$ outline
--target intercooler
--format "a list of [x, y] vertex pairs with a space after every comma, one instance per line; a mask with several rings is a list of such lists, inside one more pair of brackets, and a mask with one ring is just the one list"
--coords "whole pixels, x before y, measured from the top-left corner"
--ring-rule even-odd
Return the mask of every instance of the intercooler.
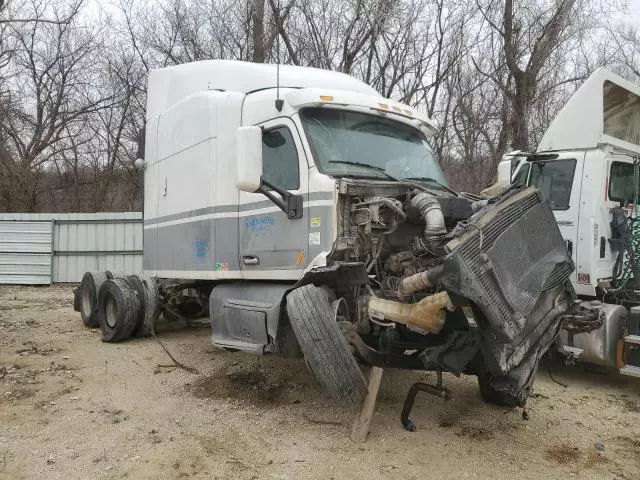
[[472, 301], [485, 317], [479, 323], [482, 333], [485, 353], [488, 349], [495, 359], [493, 371], [505, 373], [518, 364], [547, 334], [554, 320], [546, 315], [553, 306], [553, 299], [545, 298], [558, 292], [566, 284], [574, 267], [549, 205], [534, 187], [511, 193], [492, 206], [480, 211], [463, 223], [453, 233], [456, 237], [447, 243], [448, 254], [445, 259], [442, 284], [449, 292]]

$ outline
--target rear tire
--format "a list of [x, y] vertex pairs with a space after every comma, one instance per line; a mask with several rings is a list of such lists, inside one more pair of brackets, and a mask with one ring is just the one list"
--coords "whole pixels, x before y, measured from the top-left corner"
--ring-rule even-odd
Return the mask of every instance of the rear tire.
[[121, 278], [127, 278], [127, 276], [124, 272], [120, 271], [111, 271], [107, 270], [109, 271], [105, 271], [105, 273], [108, 279]]
[[98, 298], [98, 315], [102, 332], [102, 341], [113, 343], [121, 341], [129, 337], [135, 329], [140, 308], [140, 303], [137, 292], [133, 289], [126, 279], [115, 278], [106, 281], [101, 287]]
[[133, 332], [133, 336], [144, 337], [152, 336], [155, 332], [155, 326], [160, 313], [160, 305], [157, 285], [153, 279], [142, 275], [129, 275], [127, 280], [133, 289], [137, 292], [140, 303], [136, 327]]
[[80, 288], [80, 300], [79, 304], [81, 316], [83, 323], [86, 327], [99, 327], [98, 310], [98, 294], [102, 285], [107, 281], [107, 275], [103, 272], [86, 272], [83, 276]]
[[81, 291], [80, 287], [77, 287], [72, 290], [73, 292], [74, 299], [73, 300], [73, 308], [75, 312], [80, 312], [81, 310], [81, 304], [82, 300], [81, 295]]
[[307, 363], [320, 382], [334, 399], [340, 402], [355, 406], [360, 404], [368, 392], [367, 383], [335, 319], [328, 293], [325, 289], [309, 284], [291, 291], [287, 296], [287, 313]]

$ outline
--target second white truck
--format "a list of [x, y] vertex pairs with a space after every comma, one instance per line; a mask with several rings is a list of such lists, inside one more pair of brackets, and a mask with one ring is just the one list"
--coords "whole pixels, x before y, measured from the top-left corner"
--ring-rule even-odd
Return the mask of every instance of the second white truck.
[[582, 300], [604, 302], [617, 309], [600, 328], [588, 333], [562, 334], [562, 348], [564, 353], [584, 361], [618, 369], [623, 374], [640, 377], [640, 330], [638, 326], [640, 309], [640, 87], [605, 69], [599, 69], [590, 76], [560, 111], [545, 133], [535, 153], [515, 152], [506, 156], [499, 168], [499, 181], [502, 185], [535, 186], [549, 202], [568, 250], [576, 267], [570, 278], [577, 294]]

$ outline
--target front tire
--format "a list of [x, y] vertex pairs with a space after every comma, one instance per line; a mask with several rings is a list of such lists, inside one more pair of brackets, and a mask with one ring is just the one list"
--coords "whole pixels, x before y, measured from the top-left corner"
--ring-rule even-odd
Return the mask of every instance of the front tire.
[[320, 382], [335, 400], [353, 406], [360, 404], [368, 392], [367, 383], [335, 319], [328, 293], [325, 289], [309, 284], [291, 291], [287, 296], [287, 314], [307, 363]]

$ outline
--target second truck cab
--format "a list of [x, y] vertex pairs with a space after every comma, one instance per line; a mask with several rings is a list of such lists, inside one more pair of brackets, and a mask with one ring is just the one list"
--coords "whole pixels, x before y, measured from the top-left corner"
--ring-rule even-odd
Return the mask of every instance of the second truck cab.
[[[537, 186], [549, 202], [575, 267], [571, 280], [577, 294], [584, 299], [596, 299], [629, 307], [637, 305], [640, 300], [639, 292], [637, 247], [640, 247], [639, 192], [640, 182], [638, 166], [640, 159], [640, 87], [604, 69], [599, 69], [579, 88], [555, 118], [544, 135], [535, 153], [515, 152], [506, 156], [499, 166], [499, 183]], [[632, 367], [625, 369], [624, 357], [635, 357], [636, 335], [630, 335], [623, 316], [619, 314], [613, 324], [604, 326], [604, 331], [584, 334], [575, 341], [588, 349], [585, 356], [587, 360], [621, 368], [623, 373], [640, 374], [640, 370]]]

